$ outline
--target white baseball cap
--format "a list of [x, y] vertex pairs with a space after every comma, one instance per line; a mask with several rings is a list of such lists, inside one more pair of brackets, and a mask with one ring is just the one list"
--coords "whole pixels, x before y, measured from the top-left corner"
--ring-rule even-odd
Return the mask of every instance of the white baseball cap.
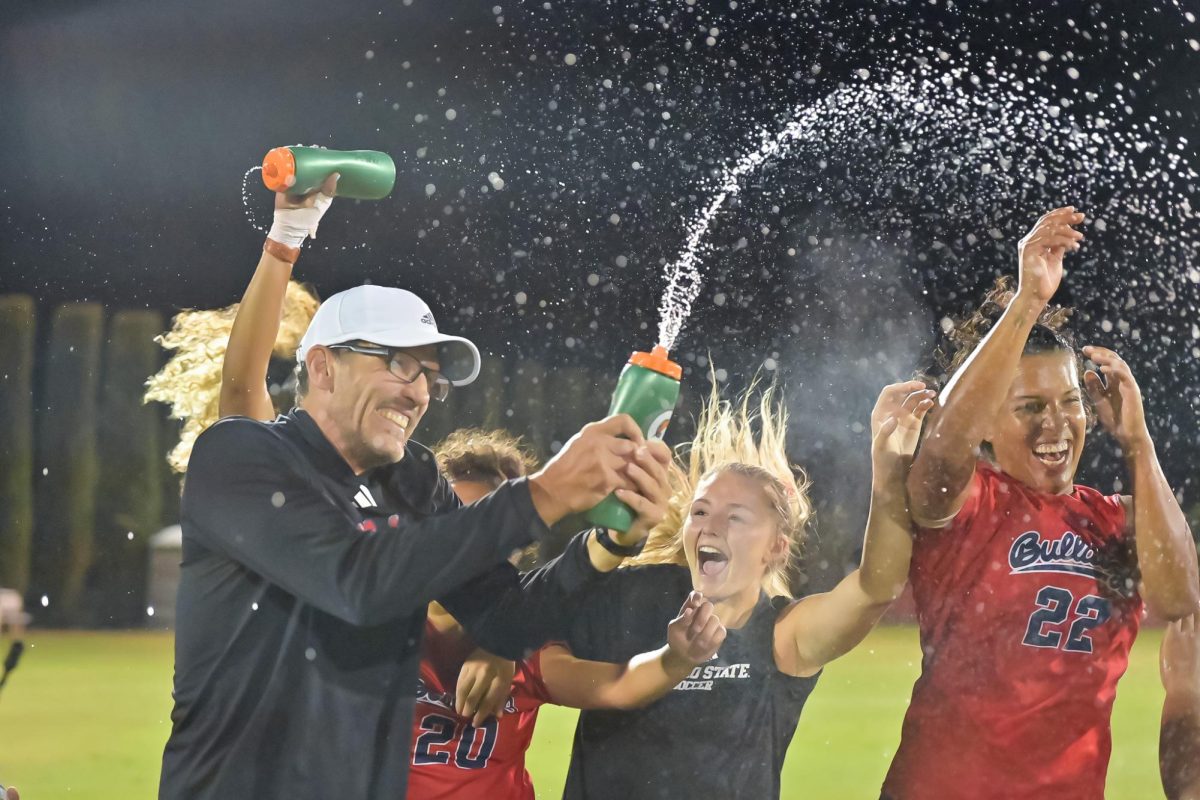
[[440, 333], [429, 306], [414, 293], [401, 289], [370, 285], [361, 285], [333, 295], [321, 303], [299, 345], [296, 355], [298, 361], [303, 363], [310, 348], [317, 345], [326, 346], [361, 340], [386, 347], [415, 347], [425, 345], [438, 345], [441, 372], [454, 386], [464, 386], [474, 381], [480, 372], [480, 357], [477, 347], [467, 339]]

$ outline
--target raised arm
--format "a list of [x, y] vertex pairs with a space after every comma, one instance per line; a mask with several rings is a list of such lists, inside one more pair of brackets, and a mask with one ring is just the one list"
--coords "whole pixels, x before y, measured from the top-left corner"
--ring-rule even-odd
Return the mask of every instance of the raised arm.
[[921, 420], [934, 404], [934, 393], [917, 380], [885, 387], [872, 414], [872, 495], [860, 567], [827, 593], [814, 595], [794, 603], [782, 613], [775, 627], [774, 647], [776, 666], [786, 674], [809, 677], [862, 641], [894, 599], [900, 595], [907, 579], [912, 546], [904, 482], [920, 432]]
[[1200, 611], [1200, 581], [1195, 543], [1183, 512], [1162, 471], [1146, 422], [1140, 389], [1127, 363], [1115, 352], [1104, 347], [1088, 346], [1083, 351], [1098, 367], [1100, 372], [1090, 371], [1085, 375], [1085, 384], [1101, 423], [1115, 438], [1123, 451], [1133, 488], [1133, 496], [1123, 498], [1134, 535], [1142, 582], [1141, 593], [1148, 607], [1163, 618], [1177, 620]]
[[223, 364], [218, 412], [220, 417], [243, 416], [266, 421], [274, 418], [275, 411], [266, 383], [269, 361], [278, 332], [286, 289], [292, 270], [292, 264], [264, 251], [239, 306], [232, 328]]
[[261, 420], [273, 420], [275, 412], [266, 384], [269, 362], [278, 334], [286, 292], [295, 256], [306, 235], [315, 235], [316, 227], [332, 200], [337, 180], [336, 173], [328, 179], [318, 191], [298, 198], [278, 193], [275, 199], [275, 222], [268, 236], [268, 245], [264, 250], [237, 311], [223, 363], [219, 410], [219, 417], [238, 415]]
[[1082, 222], [1085, 216], [1069, 206], [1046, 213], [1019, 245], [1020, 273], [1018, 293], [989, 333], [951, 379], [939, 397], [940, 405], [907, 479], [913, 520], [926, 527], [942, 527], [957, 514], [965, 501], [987, 426], [999, 411], [1013, 381], [1027, 339], [1043, 309], [1056, 291], [1062, 278], [1064, 253], [1078, 249], [1082, 234], [1071, 227]]
[[559, 705], [582, 709], [613, 709], [626, 710], [646, 705], [665, 695], [697, 667], [712, 658], [725, 639], [726, 631], [709, 602], [698, 592], [692, 592], [682, 607], [678, 616], [667, 625], [667, 645], [656, 650], [639, 654], [622, 664], [577, 659], [564, 645], [550, 645], [541, 652], [540, 661], [543, 681], [553, 702]]
[[1164, 790], [1168, 800], [1200, 800], [1200, 620], [1194, 615], [1167, 625], [1160, 652], [1160, 674], [1166, 691], [1162, 714], [1159, 749], [1160, 771]]

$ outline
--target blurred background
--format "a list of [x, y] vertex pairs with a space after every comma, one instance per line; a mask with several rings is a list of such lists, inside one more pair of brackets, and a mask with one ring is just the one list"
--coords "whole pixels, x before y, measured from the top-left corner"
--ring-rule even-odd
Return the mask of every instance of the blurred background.
[[[1078, 338], [1120, 350], [1141, 382], [1165, 472], [1194, 518], [1200, 510], [1197, 411], [1200, 400], [1200, 263], [1196, 256], [1198, 5], [1192, 2], [641, 0], [584, 3], [441, 0], [343, 1], [9, 0], [0, 21], [0, 582], [20, 594], [36, 628], [169, 627], [170, 592], [153, 595], [151, 575], [175, 564], [167, 533], [163, 559], [153, 559], [151, 539], [176, 521], [179, 484], [164, 460], [179, 431], [162, 406], [141, 403], [145, 380], [166, 358], [154, 339], [180, 310], [236, 303], [256, 263], [273, 198], [251, 169], [272, 146], [298, 143], [389, 152], [399, 173], [393, 195], [379, 202], [336, 201], [295, 270], [323, 296], [365, 282], [404, 286], [428, 300], [442, 329], [473, 337], [489, 357], [483, 379], [426, 417], [416, 438], [432, 443], [459, 425], [505, 425], [547, 457], [582, 423], [602, 414], [624, 359], [656, 341], [660, 298], [692, 224], [720, 186], [722, 170], [796, 126], [718, 209], [698, 251], [703, 284], [673, 354], [687, 372], [679, 419], [668, 440], [683, 441], [712, 371], [731, 393], [760, 373], [782, 383], [792, 415], [791, 456], [811, 474], [818, 512], [803, 572], [806, 589], [828, 587], [855, 562], [866, 509], [869, 412], [880, 386], [926, 366], [956, 318], [978, 301], [997, 275], [1014, 272], [1016, 242], [1044, 210], [1070, 202], [1089, 212], [1088, 245], [1071, 260], [1060, 300], [1074, 306]], [[1094, 436], [1079, 480], [1115, 492], [1127, 481], [1109, 440]], [[272, 369], [286, 398], [287, 363]], [[0, 750], [0, 782], [15, 766]]]

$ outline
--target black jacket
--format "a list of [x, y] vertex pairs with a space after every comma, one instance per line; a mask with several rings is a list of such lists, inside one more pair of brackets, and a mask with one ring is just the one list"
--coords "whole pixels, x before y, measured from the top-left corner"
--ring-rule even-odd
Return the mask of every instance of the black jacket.
[[177, 612], [173, 728], [164, 753], [160, 799], [404, 798], [420, 644], [427, 603], [438, 598], [484, 648], [514, 658], [565, 632], [572, 607], [596, 573], [580, 537], [551, 565], [522, 577], [505, 561], [512, 551], [549, 532], [535, 512], [526, 482], [513, 480], [473, 506], [462, 508], [425, 447], [410, 442], [403, 460], [357, 477], [304, 411], [294, 411], [269, 424], [236, 417], [218, 422], [197, 440], [190, 461], [182, 506], [183, 558]]

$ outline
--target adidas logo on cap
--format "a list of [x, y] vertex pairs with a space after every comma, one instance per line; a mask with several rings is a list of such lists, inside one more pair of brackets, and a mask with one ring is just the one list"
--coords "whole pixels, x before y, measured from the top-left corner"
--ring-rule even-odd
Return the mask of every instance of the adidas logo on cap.
[[426, 312], [420, 319], [420, 323], [431, 326], [436, 327], [436, 324], [433, 316], [431, 312]]

